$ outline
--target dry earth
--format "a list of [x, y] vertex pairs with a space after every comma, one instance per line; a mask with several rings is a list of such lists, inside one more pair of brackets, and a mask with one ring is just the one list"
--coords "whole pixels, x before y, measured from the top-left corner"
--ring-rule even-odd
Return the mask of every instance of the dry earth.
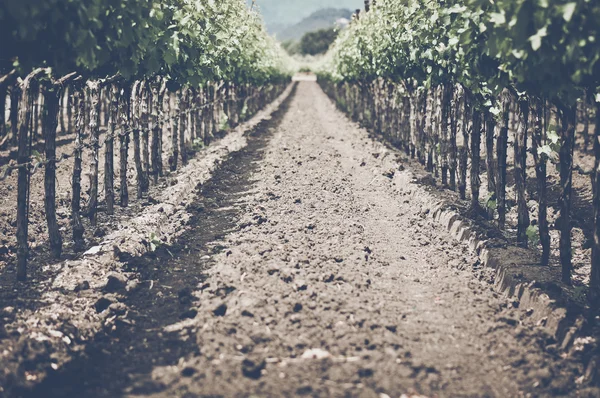
[[63, 397], [102, 397], [125, 396], [180, 397], [314, 396], [318, 397], [485, 396], [494, 397], [586, 395], [577, 385], [582, 371], [576, 363], [560, 355], [555, 341], [541, 330], [524, 322], [526, 315], [493, 290], [491, 271], [480, 268], [479, 261], [408, 199], [420, 189], [400, 157], [342, 115], [314, 82], [300, 82], [293, 97], [249, 139], [248, 147], [230, 156], [213, 179], [201, 187], [193, 209], [192, 228], [171, 251], [166, 249], [134, 265], [145, 283], [125, 302], [135, 320], [117, 334], [96, 339], [81, 358], [51, 377], [28, 396]]

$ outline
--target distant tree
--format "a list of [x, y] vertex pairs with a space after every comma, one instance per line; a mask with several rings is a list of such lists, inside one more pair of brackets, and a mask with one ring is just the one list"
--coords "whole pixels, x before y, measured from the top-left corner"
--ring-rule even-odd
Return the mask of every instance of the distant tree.
[[319, 54], [324, 53], [328, 50], [330, 46], [335, 40], [337, 36], [337, 31], [333, 28], [329, 28], [307, 33], [303, 36], [300, 42], [300, 50], [302, 54], [309, 55], [315, 55]]
[[286, 50], [289, 55], [294, 55], [299, 53], [300, 51], [300, 45], [298, 41], [294, 40], [287, 40], [282, 42], [282, 47]]

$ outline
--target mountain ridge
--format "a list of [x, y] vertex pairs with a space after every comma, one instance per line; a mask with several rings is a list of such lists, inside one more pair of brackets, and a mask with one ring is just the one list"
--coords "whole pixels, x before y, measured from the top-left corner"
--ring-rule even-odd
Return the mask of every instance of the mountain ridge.
[[291, 40], [300, 40], [306, 33], [333, 27], [339, 19], [344, 18], [349, 20], [352, 15], [352, 11], [348, 9], [327, 8], [316, 11], [296, 24], [290, 26], [275, 34], [280, 41]]
[[[280, 33], [293, 25], [297, 24], [318, 10], [329, 8], [355, 10], [364, 6], [364, 0], [256, 0], [256, 3], [264, 19], [266, 26], [270, 33], [275, 34]], [[247, 0], [248, 5], [252, 4], [252, 0]]]

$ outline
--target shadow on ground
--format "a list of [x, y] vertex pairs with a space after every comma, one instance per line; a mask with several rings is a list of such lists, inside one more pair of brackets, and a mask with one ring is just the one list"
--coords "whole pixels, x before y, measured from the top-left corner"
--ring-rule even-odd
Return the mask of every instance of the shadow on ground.
[[50, 375], [32, 391], [20, 391], [16, 396], [49, 398], [56, 397], [118, 397], [126, 393], [145, 394], [160, 391], [161, 386], [151, 382], [150, 373], [154, 367], [174, 365], [180, 358], [190, 354], [198, 354], [200, 348], [193, 339], [185, 341], [162, 332], [165, 327], [196, 315], [192, 305], [194, 299], [192, 292], [198, 289], [204, 278], [204, 272], [211, 264], [211, 255], [225, 249], [218, 242], [229, 232], [238, 228], [238, 221], [245, 211], [243, 197], [254, 185], [253, 175], [259, 166], [258, 161], [262, 159], [266, 145], [285, 114], [295, 93], [295, 89], [270, 119], [264, 120], [248, 133], [248, 146], [242, 150], [232, 154], [215, 172], [211, 180], [198, 188], [198, 196], [188, 209], [193, 215], [190, 229], [171, 247], [160, 247], [152, 254], [130, 261], [127, 265], [128, 269], [139, 273], [140, 287], [123, 302], [130, 308], [125, 320], [117, 321], [115, 330], [100, 332], [82, 354], [62, 369]]

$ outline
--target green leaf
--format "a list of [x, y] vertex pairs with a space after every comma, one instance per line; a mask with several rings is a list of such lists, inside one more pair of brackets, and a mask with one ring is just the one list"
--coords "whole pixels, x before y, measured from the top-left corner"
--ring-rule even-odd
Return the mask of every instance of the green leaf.
[[563, 17], [566, 22], [570, 22], [572, 18], [576, 8], [577, 4], [576, 2], [572, 2], [565, 4], [563, 7]]
[[490, 21], [496, 25], [501, 25], [506, 24], [506, 18], [504, 12], [500, 13], [493, 12], [491, 13], [490, 14]]
[[542, 38], [543, 38], [547, 36], [547, 28], [545, 27], [540, 29], [539, 29], [537, 33], [529, 38], [533, 50], [536, 51], [541, 47], [542, 42]]
[[540, 239], [539, 230], [538, 226], [534, 226], [530, 225], [527, 229], [526, 231], [526, 235], [530, 244], [535, 246], [539, 243]]

